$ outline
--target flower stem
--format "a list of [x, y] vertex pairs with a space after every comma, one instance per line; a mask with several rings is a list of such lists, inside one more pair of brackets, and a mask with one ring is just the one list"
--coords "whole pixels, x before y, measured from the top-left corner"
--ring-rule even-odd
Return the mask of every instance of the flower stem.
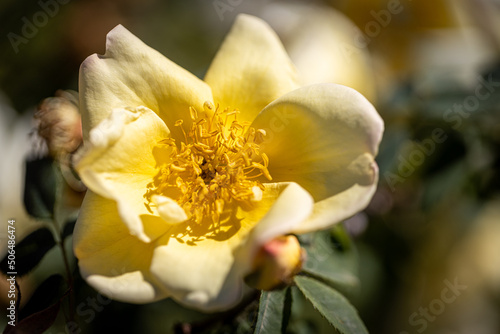
[[74, 296], [74, 282], [69, 262], [67, 253], [64, 245], [64, 241], [61, 236], [61, 228], [56, 218], [54, 221], [54, 226], [57, 234], [56, 239], [58, 245], [61, 251], [62, 256], [66, 274], [66, 280], [69, 292], [69, 315], [67, 318], [67, 322], [75, 322], [75, 310], [74, 303], [75, 305]]
[[68, 255], [65, 248], [64, 242], [64, 238], [62, 234], [62, 230], [67, 217], [61, 202], [63, 196], [65, 184], [65, 180], [63, 172], [60, 164], [56, 168], [58, 172], [57, 175], [58, 180], [56, 188], [56, 202], [54, 206], [53, 224], [55, 231], [55, 239], [61, 251], [66, 274], [66, 280], [69, 294], [68, 298], [69, 310], [69, 315], [65, 316], [67, 323], [75, 322], [75, 311], [74, 288], [74, 280], [72, 275], [72, 271], [70, 267]]

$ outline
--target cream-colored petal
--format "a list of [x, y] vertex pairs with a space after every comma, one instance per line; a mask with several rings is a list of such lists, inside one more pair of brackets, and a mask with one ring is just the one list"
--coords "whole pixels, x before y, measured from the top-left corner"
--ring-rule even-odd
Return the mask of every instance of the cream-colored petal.
[[103, 295], [116, 300], [133, 303], [145, 303], [168, 297], [166, 290], [159, 286], [155, 279], [149, 272], [149, 268], [153, 253], [153, 244], [145, 244], [130, 234], [127, 228], [122, 222], [115, 202], [88, 191], [83, 203], [73, 236], [73, 246], [75, 255], [78, 259], [81, 273], [85, 280]]
[[[308, 226], [298, 229], [302, 231], [323, 228], [348, 217], [367, 206], [366, 198], [371, 198], [378, 175], [378, 169], [374, 160], [383, 131], [383, 121], [372, 106], [361, 94], [347, 87], [333, 84], [319, 84], [300, 88], [280, 98], [268, 106], [257, 117], [252, 125], [256, 128], [262, 128], [268, 133], [261, 149], [269, 156], [269, 171], [275, 182], [296, 182], [310, 192], [317, 204], [312, 218], [305, 222]], [[338, 199], [321, 202], [334, 197]], [[329, 220], [330, 216], [336, 219]]]
[[157, 209], [160, 216], [166, 223], [171, 224], [177, 224], [186, 221], [188, 218], [184, 210], [171, 198], [159, 195], [152, 196], [152, 201], [156, 206]]
[[250, 270], [252, 258], [252, 252], [265, 242], [275, 237], [289, 232], [311, 213], [312, 207], [312, 200], [309, 194], [296, 184], [267, 184], [262, 199], [254, 210], [247, 211], [239, 209], [235, 216], [230, 218], [224, 232], [218, 235], [209, 237], [205, 236], [198, 238], [191, 236], [182, 236], [182, 224], [178, 225], [168, 235], [157, 241], [158, 246], [154, 252], [151, 271], [160, 282], [164, 285], [174, 298], [185, 305], [207, 311], [215, 311], [230, 308], [241, 298], [241, 294], [244, 275]]
[[312, 213], [309, 218], [301, 222], [301, 224], [294, 228], [293, 232], [298, 234], [311, 232], [329, 227], [333, 224], [344, 220], [367, 207], [371, 200], [376, 190], [378, 181], [378, 166], [374, 163], [372, 166], [375, 178], [371, 184], [363, 185], [357, 183], [345, 190], [314, 204], [314, 208]]
[[157, 172], [158, 159], [163, 159], [157, 145], [159, 141], [168, 137], [170, 133], [163, 121], [152, 111], [144, 107], [134, 109], [114, 109], [110, 115], [91, 131], [82, 151], [77, 159], [76, 168], [82, 180], [89, 189], [102, 196], [116, 201], [122, 219], [129, 229], [130, 233], [147, 242], [159, 236], [168, 228], [167, 224], [146, 224], [142, 217], [157, 213], [151, 212], [146, 208], [144, 196], [148, 185], [153, 179]]
[[106, 52], [103, 56], [95, 54], [88, 57], [81, 65], [79, 79], [80, 107], [82, 114], [84, 140], [88, 138], [89, 131], [109, 115], [114, 108], [119, 108], [145, 106], [156, 112], [165, 122], [172, 132], [175, 138], [182, 138], [179, 129], [173, 127], [176, 120], [181, 119], [190, 123], [189, 110], [190, 105], [202, 111], [204, 101], [212, 101], [211, 90], [205, 83], [190, 73], [169, 60], [158, 52], [148, 46], [122, 26], [118, 25], [108, 33], [106, 41]]
[[86, 279], [87, 283], [101, 294], [111, 299], [123, 302], [138, 304], [143, 304], [152, 302], [166, 297], [166, 295], [162, 295], [163, 292], [158, 292], [152, 284], [146, 280], [142, 272], [137, 270], [137, 271], [128, 272], [114, 276], [100, 275], [91, 274], [87, 275], [82, 271], [85, 269], [81, 269], [82, 275]]
[[268, 104], [283, 94], [297, 88], [295, 69], [274, 31], [262, 20], [248, 15], [240, 14], [237, 18], [230, 32], [226, 37], [207, 73], [205, 79], [212, 89], [215, 103], [222, 109], [228, 107], [237, 108], [242, 112], [238, 117], [244, 121], [252, 121], [259, 112]]
[[[156, 248], [154, 252], [151, 271], [156, 278], [171, 291], [173, 298], [188, 306], [204, 310], [214, 311], [232, 306], [241, 298], [241, 286], [235, 282], [229, 282], [233, 289], [229, 291], [222, 291], [226, 280], [229, 276], [234, 260], [232, 253], [233, 246], [231, 240], [224, 240], [206, 239], [193, 243], [181, 242], [182, 239], [171, 238], [162, 245]], [[219, 298], [220, 293], [230, 293], [229, 299], [225, 305], [214, 305], [213, 301]]]

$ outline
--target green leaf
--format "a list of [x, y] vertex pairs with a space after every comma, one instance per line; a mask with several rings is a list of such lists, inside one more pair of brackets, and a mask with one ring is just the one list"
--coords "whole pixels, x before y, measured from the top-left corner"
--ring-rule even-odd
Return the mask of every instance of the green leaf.
[[349, 291], [356, 287], [359, 283], [357, 275], [357, 255], [348, 235], [340, 224], [338, 227], [329, 231], [322, 231], [303, 236], [301, 236], [302, 245], [308, 254], [302, 270], [304, 272], [316, 277], [339, 289]]
[[285, 303], [288, 294], [288, 302], [290, 303], [289, 287], [288, 289], [269, 291], [262, 291], [260, 299], [259, 309], [257, 322], [254, 333], [257, 334], [273, 333], [271, 334], [284, 333], [286, 329], [286, 323], [289, 317], [289, 304], [287, 308]]
[[13, 248], [15, 259], [14, 263], [9, 263], [9, 253], [7, 253], [4, 259], [0, 263], [0, 270], [5, 274], [9, 272], [17, 272], [17, 276], [23, 276], [32, 270], [41, 260], [50, 249], [56, 245], [52, 233], [46, 228], [42, 228], [37, 230], [36, 230], [27, 236], [22, 240]]
[[304, 295], [297, 286], [293, 286], [290, 288], [291, 294], [291, 298], [293, 301], [292, 308], [292, 312], [289, 325], [288, 323], [287, 333], [314, 334], [322, 333], [337, 334], [339, 332], [332, 328], [332, 327], [328, 320], [319, 313], [308, 299]]
[[53, 165], [53, 160], [49, 157], [39, 159], [26, 161], [25, 166], [24, 204], [28, 213], [35, 218], [48, 219], [53, 217], [54, 208], [56, 196], [56, 171]]
[[368, 334], [367, 330], [354, 307], [349, 302], [349, 301], [338, 292], [332, 288], [312, 278], [303, 276], [296, 276], [294, 279], [298, 287], [305, 296], [324, 317], [340, 332], [346, 334]]

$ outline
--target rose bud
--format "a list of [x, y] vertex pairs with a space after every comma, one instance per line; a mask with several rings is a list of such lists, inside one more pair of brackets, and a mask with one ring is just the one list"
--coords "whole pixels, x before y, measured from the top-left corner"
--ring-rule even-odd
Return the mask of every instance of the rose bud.
[[292, 235], [288, 235], [275, 238], [263, 245], [257, 253], [254, 259], [252, 273], [245, 278], [245, 282], [252, 287], [263, 290], [271, 290], [284, 285], [290, 284], [294, 276], [301, 270], [305, 257], [305, 252], [301, 247], [296, 237]]

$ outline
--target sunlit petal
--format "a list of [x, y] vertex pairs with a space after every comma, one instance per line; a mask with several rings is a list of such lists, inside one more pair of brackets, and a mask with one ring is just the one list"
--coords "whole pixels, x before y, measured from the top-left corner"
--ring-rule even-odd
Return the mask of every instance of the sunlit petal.
[[205, 79], [212, 89], [215, 102], [220, 104], [221, 110], [227, 107], [238, 108], [241, 112], [240, 118], [245, 121], [250, 121], [268, 104], [285, 93], [297, 87], [295, 69], [274, 31], [263, 21], [257, 18], [246, 15], [239, 15], [236, 20], [230, 32], [220, 48], [207, 73]]

